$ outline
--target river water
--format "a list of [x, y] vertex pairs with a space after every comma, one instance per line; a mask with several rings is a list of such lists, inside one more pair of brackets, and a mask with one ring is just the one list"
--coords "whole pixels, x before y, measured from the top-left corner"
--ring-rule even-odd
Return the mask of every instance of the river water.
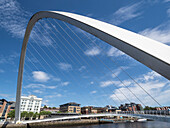
[[81, 126], [67, 127], [62, 127], [65, 128], [170, 128], [170, 123], [155, 121], [148, 121], [146, 122], [142, 122], [126, 123], [118, 123], [108, 124], [92, 125]]

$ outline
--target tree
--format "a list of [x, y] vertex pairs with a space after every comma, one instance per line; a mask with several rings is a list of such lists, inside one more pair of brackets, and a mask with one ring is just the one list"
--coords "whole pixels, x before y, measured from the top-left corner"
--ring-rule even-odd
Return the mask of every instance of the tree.
[[33, 112], [29, 112], [29, 118], [33, 117], [34, 113]]
[[144, 110], [155, 110], [155, 107], [153, 107], [145, 106]]
[[36, 112], [35, 114], [34, 112], [33, 118], [37, 119], [35, 118], [37, 118], [39, 114]]
[[56, 109], [56, 107], [53, 107], [53, 109]]
[[25, 118], [27, 116], [28, 112], [27, 111], [23, 111], [21, 114], [21, 118]]
[[40, 115], [51, 115], [51, 112], [49, 111], [42, 111], [41, 110]]
[[12, 120], [13, 119], [15, 118], [15, 110], [10, 111], [8, 114], [8, 118], [9, 116]]
[[59, 113], [63, 113], [60, 111], [56, 112]]
[[47, 108], [47, 106], [45, 104], [43, 108]]

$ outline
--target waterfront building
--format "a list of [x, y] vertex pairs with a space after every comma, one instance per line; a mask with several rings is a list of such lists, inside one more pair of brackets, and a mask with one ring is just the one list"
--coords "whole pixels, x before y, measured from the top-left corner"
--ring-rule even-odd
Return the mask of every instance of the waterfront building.
[[91, 111], [92, 114], [93, 112], [95, 115], [98, 111], [94, 106]]
[[120, 110], [125, 111], [143, 111], [143, 106], [142, 108], [141, 104], [130, 103], [129, 105], [129, 103], [125, 103], [125, 105], [121, 104], [119, 108]]
[[108, 111], [108, 108], [104, 107], [93, 107], [92, 112], [93, 113], [104, 113]]
[[[87, 114], [94, 113], [92, 112], [93, 106], [83, 106], [85, 107], [81, 107], [81, 113], [83, 114]], [[98, 111], [95, 112], [96, 114], [97, 112]]]
[[[81, 112], [82, 114], [90, 114], [90, 113], [105, 113], [105, 112], [112, 112], [113, 110], [115, 110], [115, 107], [112, 106], [106, 106], [106, 107], [94, 107], [94, 106], [85, 106], [81, 108]], [[112, 110], [112, 111], [111, 111]]]
[[136, 103], [137, 111], [143, 111], [143, 108], [141, 104], [137, 104]]
[[8, 101], [4, 99], [0, 99], [0, 120], [3, 119], [7, 119], [8, 113], [13, 110], [15, 109], [15, 102], [13, 101]]
[[42, 98], [37, 98], [36, 96], [32, 95], [31, 95], [27, 97], [25, 96], [21, 96], [21, 109], [20, 107], [21, 113], [23, 111], [32, 112], [36, 113], [37, 111], [39, 114], [40, 110], [42, 101]]
[[59, 113], [60, 108], [59, 107], [55, 107], [51, 108], [49, 107], [45, 108], [47, 107], [43, 107], [39, 110], [42, 111], [48, 111], [52, 113], [53, 114], [57, 113], [58, 111]]
[[80, 104], [78, 104], [74, 102], [70, 102], [65, 104], [60, 105], [60, 111], [63, 112], [76, 113], [81, 113], [81, 109]]
[[105, 111], [108, 112], [114, 112], [118, 109], [117, 108], [111, 105], [106, 105], [107, 110]]
[[155, 110], [170, 110], [170, 106], [164, 106], [162, 107], [156, 107]]

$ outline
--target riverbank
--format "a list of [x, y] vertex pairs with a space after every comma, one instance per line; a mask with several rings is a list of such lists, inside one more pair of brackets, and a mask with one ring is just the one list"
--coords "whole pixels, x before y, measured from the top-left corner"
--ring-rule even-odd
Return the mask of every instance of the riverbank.
[[0, 123], [0, 128], [54, 128], [59, 127], [78, 126], [90, 125], [99, 124], [114, 123], [125, 123], [129, 121], [131, 122], [133, 120], [121, 119], [98, 119], [100, 120], [92, 119], [94, 120], [90, 119], [83, 119], [81, 120], [77, 120], [63, 121], [59, 121], [43, 122], [36, 123], [20, 124], [5, 124], [1, 125]]
[[5, 126], [6, 125], [2, 126], [4, 125], [0, 125], [0, 128], [51, 128], [62, 127], [73, 126], [77, 126], [84, 125], [82, 126], [87, 125], [96, 124], [100, 124], [100, 121], [98, 120], [77, 120], [75, 121], [61, 121], [45, 122], [36, 123], [26, 124], [9, 124]]

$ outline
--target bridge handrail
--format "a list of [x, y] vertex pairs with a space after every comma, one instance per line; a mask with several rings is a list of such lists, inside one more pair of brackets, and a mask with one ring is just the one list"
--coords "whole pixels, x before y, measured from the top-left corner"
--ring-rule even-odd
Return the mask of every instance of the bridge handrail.
[[131, 115], [137, 114], [148, 115], [158, 115], [162, 116], [160, 115], [165, 116], [170, 116], [170, 111], [168, 110], [145, 110], [143, 111], [124, 111], [118, 112], [118, 114], [122, 114]]

